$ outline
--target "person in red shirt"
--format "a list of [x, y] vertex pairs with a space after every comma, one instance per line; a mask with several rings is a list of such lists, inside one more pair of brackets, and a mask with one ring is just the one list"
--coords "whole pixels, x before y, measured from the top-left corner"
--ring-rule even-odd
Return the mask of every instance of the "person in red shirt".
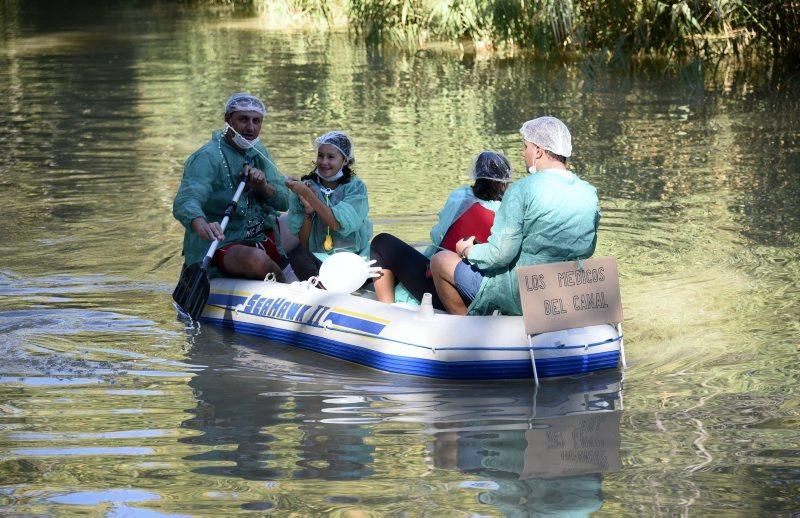
[[454, 251], [456, 241], [473, 235], [479, 243], [487, 240], [493, 223], [495, 214], [507, 185], [511, 180], [511, 167], [507, 157], [492, 151], [483, 151], [474, 158], [469, 174], [474, 181], [473, 186], [462, 186], [451, 193], [439, 215], [439, 221], [431, 230], [432, 245], [423, 253], [389, 233], [378, 234], [373, 240], [370, 249], [371, 256], [382, 269], [381, 276], [374, 281], [376, 296], [380, 302], [395, 303], [395, 290], [399, 282], [413, 298], [420, 302], [424, 293], [431, 293], [434, 308], [445, 309], [436, 293], [429, 269], [430, 257], [437, 251], [443, 249]]

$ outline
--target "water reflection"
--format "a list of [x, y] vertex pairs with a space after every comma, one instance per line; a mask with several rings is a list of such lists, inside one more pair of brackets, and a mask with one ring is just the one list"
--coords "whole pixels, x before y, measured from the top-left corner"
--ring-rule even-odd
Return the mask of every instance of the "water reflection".
[[[444, 431], [439, 422], [433, 425], [435, 440], [433, 455], [435, 466], [482, 477], [484, 482], [468, 483], [485, 490], [478, 495], [481, 502], [495, 506], [505, 515], [589, 513], [602, 507], [602, 473], [621, 470], [620, 455], [621, 382], [619, 373], [594, 375], [580, 380], [563, 380], [542, 386], [527, 399], [523, 387], [491, 390], [485, 394], [464, 399], [462, 403], [471, 407], [477, 403], [494, 400], [483, 416]], [[512, 423], [495, 421], [496, 415], [489, 408], [497, 405], [500, 394], [518, 398], [517, 403], [531, 403], [528, 413], [520, 406], [520, 418], [528, 414], [528, 419]]]
[[181, 442], [212, 447], [209, 451], [186, 458], [197, 465], [192, 471], [210, 475], [274, 481], [289, 479], [362, 480], [379, 473], [377, 447], [386, 436], [423, 434], [427, 438], [428, 450], [398, 462], [470, 476], [460, 487], [477, 490], [478, 501], [495, 507], [502, 512], [589, 512], [602, 507], [602, 473], [620, 470], [620, 419], [622, 412], [621, 373], [614, 372], [548, 383], [537, 389], [532, 383], [460, 384], [388, 375], [291, 348], [234, 335], [228, 331], [205, 328], [191, 350], [192, 362], [212, 365], [190, 381], [198, 402], [184, 426], [202, 432], [197, 436], [181, 438]]
[[[194, 418], [185, 421], [184, 426], [202, 431], [201, 435], [181, 440], [188, 443], [212, 446], [209, 451], [187, 459], [203, 463], [195, 472], [224, 476], [232, 476], [255, 480], [300, 479], [355, 480], [372, 474], [373, 447], [365, 442], [372, 430], [357, 424], [357, 419], [343, 423], [328, 421], [329, 396], [322, 387], [305, 392], [305, 384], [331, 387], [333, 371], [315, 379], [313, 366], [293, 365], [292, 359], [260, 358], [232, 346], [233, 337], [229, 333], [213, 331], [207, 327], [191, 351], [193, 360], [210, 366], [189, 382], [198, 400]], [[224, 351], [217, 348], [207, 349], [208, 341], [216, 342], [219, 337], [227, 347]], [[301, 377], [294, 374], [295, 369], [307, 373]], [[246, 363], [242, 364], [242, 353], [248, 354]]]

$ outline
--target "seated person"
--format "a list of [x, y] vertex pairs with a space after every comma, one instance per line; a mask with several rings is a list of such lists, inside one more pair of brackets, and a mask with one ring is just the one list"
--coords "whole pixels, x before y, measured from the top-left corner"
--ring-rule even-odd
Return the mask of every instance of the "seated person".
[[[209, 249], [211, 240], [220, 240], [220, 245], [213, 257], [211, 274], [260, 279], [272, 272], [281, 280], [283, 264], [286, 260], [280, 252], [280, 242], [276, 232], [275, 213], [288, 209], [291, 195], [267, 150], [258, 138], [266, 110], [261, 100], [247, 93], [237, 93], [230, 97], [225, 107], [224, 118], [225, 128], [212, 133], [212, 138], [186, 160], [182, 180], [173, 203], [173, 215], [185, 228], [183, 245], [184, 267], [201, 261]], [[223, 235], [220, 223], [227, 206], [244, 176], [248, 178], [247, 189], [242, 195]]]
[[298, 279], [305, 280], [318, 275], [321, 264], [329, 255], [339, 251], [349, 251], [366, 257], [372, 233], [372, 223], [368, 216], [368, 200], [366, 186], [355, 174], [352, 168], [355, 161], [352, 140], [342, 131], [333, 131], [316, 138], [315, 145], [317, 152], [315, 169], [299, 181], [290, 179], [285, 184], [295, 194], [290, 201], [288, 220], [289, 231], [299, 237], [300, 246], [295, 247], [289, 254], [289, 261]]
[[525, 122], [520, 130], [524, 144], [524, 158], [531, 175], [513, 184], [505, 193], [487, 242], [477, 245], [472, 237], [457, 242], [455, 251], [440, 251], [431, 259], [431, 270], [438, 295], [449, 313], [489, 315], [497, 310], [506, 315], [522, 315], [516, 267], [529, 265], [589, 258], [595, 251], [600, 213], [596, 188], [566, 169], [566, 162], [572, 151], [570, 132], [563, 122], [553, 117], [541, 117]]
[[453, 191], [448, 198], [443, 209], [439, 213], [439, 221], [431, 230], [430, 235], [433, 243], [423, 254], [391, 234], [383, 233], [374, 238], [371, 245], [371, 258], [376, 260], [376, 265], [382, 268], [381, 277], [373, 281], [378, 301], [389, 303], [395, 302], [395, 288], [399, 282], [419, 302], [426, 291], [433, 295], [433, 306], [438, 309], [445, 309], [436, 293], [429, 269], [429, 258], [439, 249], [455, 250], [455, 243], [464, 237], [475, 236], [480, 241], [486, 240], [494, 220], [494, 216], [507, 185], [511, 180], [511, 167], [507, 159], [501, 154], [484, 150], [473, 159], [470, 175], [474, 182], [473, 186], [462, 186]]

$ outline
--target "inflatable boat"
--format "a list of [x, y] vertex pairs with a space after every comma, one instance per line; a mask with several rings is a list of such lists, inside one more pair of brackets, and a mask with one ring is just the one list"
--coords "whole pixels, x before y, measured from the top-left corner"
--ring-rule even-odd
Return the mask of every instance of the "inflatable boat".
[[620, 367], [624, 363], [621, 326], [606, 324], [527, 336], [522, 316], [458, 316], [435, 311], [428, 304], [417, 307], [400, 304], [387, 304], [374, 300], [374, 294], [362, 291], [351, 294], [336, 293], [318, 288], [307, 282], [286, 283], [217, 278], [212, 280], [208, 300], [201, 317], [201, 322], [301, 348], [387, 372], [434, 378], [464, 380], [536, 378], [567, 376]]

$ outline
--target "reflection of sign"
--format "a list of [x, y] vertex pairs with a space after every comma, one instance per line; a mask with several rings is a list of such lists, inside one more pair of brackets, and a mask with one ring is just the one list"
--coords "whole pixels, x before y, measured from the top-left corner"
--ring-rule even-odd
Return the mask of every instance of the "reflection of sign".
[[621, 412], [593, 412], [579, 415], [567, 416], [551, 420], [537, 420], [533, 422], [534, 428], [526, 432], [527, 447], [525, 451], [524, 467], [519, 479], [558, 477], [580, 474], [609, 472], [621, 469], [619, 451], [621, 443], [619, 427]]
[[526, 266], [518, 268], [519, 291], [527, 334], [534, 334], [606, 323], [622, 322], [622, 310], [616, 261], [613, 257], [580, 261], [573, 261]]

